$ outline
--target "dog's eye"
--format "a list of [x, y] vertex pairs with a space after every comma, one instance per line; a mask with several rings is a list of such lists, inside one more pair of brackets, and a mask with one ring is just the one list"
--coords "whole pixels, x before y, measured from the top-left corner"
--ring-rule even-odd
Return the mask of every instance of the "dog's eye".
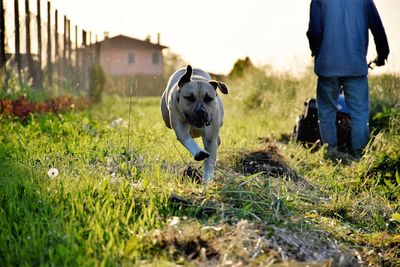
[[196, 97], [195, 99], [194, 95], [190, 94], [192, 95], [186, 96], [183, 97], [190, 102], [195, 102], [196, 101]]
[[208, 103], [214, 100], [212, 97], [207, 94], [206, 95], [204, 98], [204, 102]]

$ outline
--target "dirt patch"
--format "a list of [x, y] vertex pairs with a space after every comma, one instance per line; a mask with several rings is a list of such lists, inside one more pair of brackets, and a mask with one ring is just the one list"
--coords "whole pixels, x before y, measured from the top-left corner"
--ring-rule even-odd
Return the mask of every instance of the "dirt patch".
[[246, 220], [241, 220], [233, 224], [221, 223], [214, 225], [202, 225], [190, 219], [185, 218], [173, 217], [163, 231], [158, 230], [155, 234], [162, 249], [177, 263], [191, 262], [197, 266], [320, 266], [360, 266], [356, 256], [350, 251], [341, 248], [339, 244], [329, 238], [327, 234], [321, 231], [312, 230], [300, 231], [294, 231], [260, 223], [252, 223]]
[[[242, 174], [249, 175], [259, 173], [263, 173], [269, 176], [276, 177], [283, 177], [288, 178], [293, 181], [304, 179], [295, 172], [289, 165], [280, 152], [280, 147], [279, 143], [273, 142], [267, 142], [262, 149], [251, 151], [244, 151], [239, 154], [233, 169], [234, 172], [238, 172]], [[179, 176], [184, 177], [196, 183], [202, 183], [202, 169], [201, 165], [196, 165], [191, 163], [181, 164], [173, 164], [165, 163], [161, 166], [166, 170]], [[220, 162], [217, 167], [221, 164]]]
[[237, 165], [237, 171], [247, 175], [252, 174], [263, 172], [267, 175], [274, 177], [280, 177], [284, 176], [289, 178], [295, 181], [297, 181], [302, 178], [292, 169], [291, 169], [286, 161], [279, 151], [278, 145], [274, 143], [267, 143], [264, 148], [254, 151], [248, 152], [244, 152], [239, 158]]
[[284, 229], [273, 227], [274, 233], [270, 241], [272, 241], [272, 246], [276, 249], [281, 252], [281, 256], [284, 260], [293, 259], [300, 262], [325, 262], [330, 259], [333, 266], [360, 266], [357, 257], [353, 256], [351, 251], [347, 251], [341, 248], [339, 244], [330, 238], [328, 234], [322, 231], [315, 230], [301, 231], [292, 231], [288, 229]]
[[174, 237], [171, 239], [164, 239], [161, 248], [168, 248], [169, 253], [173, 257], [175, 261], [180, 259], [178, 258], [183, 256], [186, 260], [209, 259], [214, 258], [218, 258], [219, 255], [217, 251], [210, 245], [208, 241], [204, 240], [199, 236], [197, 236], [190, 240], [180, 238], [179, 235]]
[[193, 181], [193, 182], [198, 183], [202, 183], [202, 175], [201, 171], [200, 171], [193, 166], [189, 165], [183, 170], [183, 176], [187, 177]]
[[219, 257], [219, 253], [213, 243], [214, 240], [207, 235], [203, 235], [199, 229], [200, 225], [194, 221], [186, 218], [173, 217], [168, 220], [166, 228], [162, 231], [157, 230], [153, 234], [153, 238], [157, 239], [161, 249], [167, 251], [168, 255], [177, 263], [183, 263], [189, 261], [193, 262], [218, 261]]

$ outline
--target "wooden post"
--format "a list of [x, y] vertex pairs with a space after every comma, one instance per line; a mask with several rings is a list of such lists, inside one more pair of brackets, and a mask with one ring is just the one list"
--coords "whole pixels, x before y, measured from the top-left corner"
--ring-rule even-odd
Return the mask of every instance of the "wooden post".
[[6, 60], [5, 41], [5, 12], [3, 0], [0, 0], [0, 69], [3, 69], [6, 65]]
[[92, 33], [93, 32], [89, 31], [89, 51], [88, 49], [89, 57], [89, 62], [88, 67], [90, 67], [93, 63], [93, 53], [92, 38]]
[[29, 0], [25, 0], [25, 16], [26, 44], [26, 58], [28, 69], [29, 77], [34, 78], [34, 83], [36, 86], [36, 77], [34, 77], [34, 66], [31, 51], [31, 37], [30, 22], [31, 18], [30, 13], [30, 9]]
[[37, 72], [38, 84], [41, 88], [42, 86], [42, 44], [42, 40], [41, 21], [41, 0], [37, 0], [37, 29], [38, 37], [37, 35], [38, 41], [38, 56], [39, 66]]
[[81, 81], [80, 79], [81, 75], [80, 70], [81, 72], [80, 66], [81, 66], [80, 62], [80, 58], [79, 54], [80, 54], [78, 39], [78, 27], [79, 26], [75, 25], [75, 42], [74, 49], [75, 60], [74, 71], [73, 71], [76, 84], [75, 87], [76, 91], [79, 92], [81, 91]]
[[98, 41], [98, 35], [96, 34], [95, 50], [94, 61], [95, 61], [94, 63], [99, 65], [100, 63], [100, 43]]
[[51, 4], [48, 0], [47, 5], [47, 73], [48, 81], [49, 85], [52, 85], [52, 50], [51, 41], [52, 37], [51, 32]]
[[22, 85], [22, 76], [21, 78], [22, 65], [20, 51], [20, 31], [19, 12], [19, 4], [18, 0], [14, 0], [14, 12], [15, 32], [15, 60], [16, 58], [18, 76], [20, 85]]
[[75, 66], [77, 69], [78, 72], [79, 67], [80, 63], [79, 65], [79, 55], [78, 38], [78, 27], [79, 26], [75, 25]]
[[59, 49], [59, 43], [58, 26], [58, 11], [56, 8], [55, 13], [55, 27], [54, 31], [55, 49], [55, 62], [57, 70], [57, 80], [60, 81], [60, 76], [61, 78], [60, 71], [61, 73], [60, 66]]
[[63, 32], [63, 52], [62, 57], [63, 55], [62, 64], [62, 75], [64, 79], [63, 80], [65, 81], [66, 74], [67, 62], [67, 18], [64, 14]]
[[82, 47], [86, 47], [87, 44], [86, 39], [86, 31], [84, 30], [82, 30]]
[[83, 90], [87, 91], [89, 86], [88, 73], [88, 57], [87, 38], [87, 32], [84, 30], [82, 30], [82, 51], [83, 51], [82, 55], [81, 78], [81, 82]]
[[72, 47], [70, 46], [72, 46], [71, 37], [71, 21], [69, 20], [67, 20], [67, 44], [68, 50], [67, 48], [68, 52], [67, 50], [68, 65], [70, 66], [72, 65], [71, 62]]

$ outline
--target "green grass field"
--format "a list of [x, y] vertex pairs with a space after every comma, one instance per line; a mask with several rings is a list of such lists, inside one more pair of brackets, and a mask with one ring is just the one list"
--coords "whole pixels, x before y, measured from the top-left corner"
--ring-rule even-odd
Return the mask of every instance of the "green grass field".
[[[299, 78], [266, 75], [249, 75], [245, 78], [227, 82], [231, 92], [222, 98], [227, 112], [221, 134], [222, 141], [214, 181], [206, 187], [197, 183], [188, 175], [189, 171], [202, 168], [176, 140], [173, 132], [164, 126], [159, 109], [159, 98], [133, 98], [129, 117], [130, 99], [104, 95], [102, 103], [86, 111], [32, 116], [26, 121], [0, 117], [0, 266], [174, 266], [178, 264], [193, 266], [328, 266], [380, 265], [393, 266], [400, 263], [400, 182], [399, 167], [400, 147], [400, 77], [396, 75], [371, 77], [371, 113], [377, 114], [374, 123], [380, 130], [371, 141], [364, 156], [359, 162], [335, 163], [323, 159], [322, 149], [314, 153], [298, 144], [290, 142], [287, 137], [291, 134], [296, 116], [302, 112], [304, 99], [314, 96], [315, 77], [308, 73]], [[52, 167], [60, 172], [54, 178], [47, 175]]]

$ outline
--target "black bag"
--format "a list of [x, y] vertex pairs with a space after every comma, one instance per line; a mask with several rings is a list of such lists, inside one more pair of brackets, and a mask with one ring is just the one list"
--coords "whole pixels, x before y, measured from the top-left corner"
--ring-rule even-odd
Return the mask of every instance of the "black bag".
[[313, 97], [304, 102], [305, 107], [304, 110], [304, 114], [300, 115], [296, 118], [296, 121], [293, 132], [293, 141], [300, 142], [307, 146], [311, 146], [319, 140], [320, 140], [320, 136], [318, 118], [318, 111], [316, 101]]
[[[310, 147], [317, 143], [320, 139], [320, 135], [318, 119], [318, 110], [316, 100], [315, 98], [311, 98], [304, 102], [305, 107], [304, 110], [304, 114], [300, 115], [296, 118], [296, 122], [294, 127], [292, 139], [297, 142], [301, 142], [303, 144], [307, 147]], [[338, 144], [339, 148], [346, 149], [351, 149], [351, 120], [347, 112], [338, 111], [336, 115], [337, 139]], [[342, 109], [345, 111], [347, 109]]]
[[351, 120], [348, 114], [346, 113], [341, 112], [337, 112], [336, 117], [337, 138], [337, 143], [339, 148], [343, 150], [347, 149], [351, 152]]

